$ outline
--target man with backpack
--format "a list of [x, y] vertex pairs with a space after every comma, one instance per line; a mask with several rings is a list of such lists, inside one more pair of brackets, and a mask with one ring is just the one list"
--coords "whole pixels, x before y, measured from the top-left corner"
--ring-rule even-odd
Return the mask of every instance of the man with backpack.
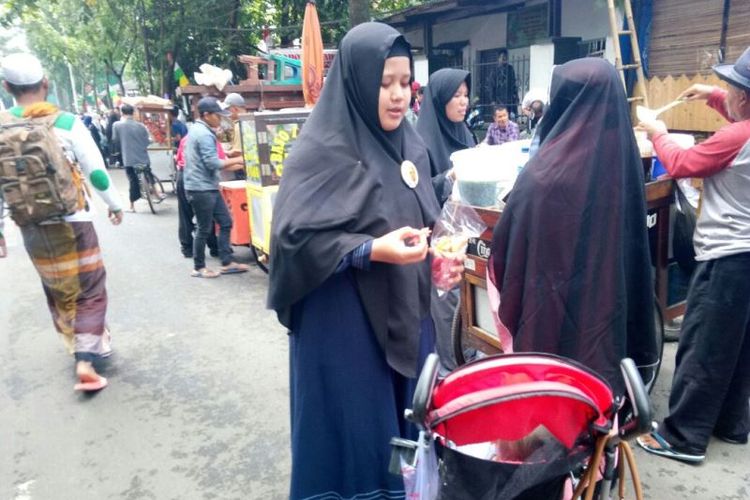
[[97, 373], [92, 363], [111, 354], [110, 337], [106, 322], [107, 295], [105, 283], [106, 274], [86, 194], [86, 179], [108, 207], [110, 221], [116, 225], [121, 223], [123, 216], [119, 197], [106, 170], [102, 157], [88, 130], [73, 114], [62, 112], [46, 101], [49, 86], [40, 63], [33, 55], [16, 53], [5, 57], [0, 64], [0, 74], [5, 89], [15, 98], [18, 105], [0, 114], [0, 188], [13, 220], [20, 227], [25, 247], [40, 277], [55, 327], [60, 334], [69, 352], [75, 356], [77, 382], [73, 389], [84, 391], [97, 391], [107, 386], [107, 380]]

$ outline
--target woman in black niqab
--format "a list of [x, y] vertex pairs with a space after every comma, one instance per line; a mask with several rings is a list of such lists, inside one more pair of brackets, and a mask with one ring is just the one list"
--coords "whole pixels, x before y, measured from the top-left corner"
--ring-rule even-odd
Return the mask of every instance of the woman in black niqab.
[[[351, 30], [343, 39], [319, 99], [287, 159], [274, 210], [268, 304], [290, 331], [290, 379], [292, 450], [291, 499], [323, 496], [389, 498], [403, 495], [403, 481], [388, 473], [390, 437], [406, 435], [403, 409], [409, 404], [420, 361], [435, 345], [429, 310], [431, 276], [424, 233], [417, 239], [420, 256], [404, 266], [375, 261], [375, 244], [390, 237], [397, 253], [415, 252], [402, 238], [434, 223], [439, 209], [430, 181], [429, 160], [425, 146], [411, 127], [396, 119], [396, 128], [387, 132], [382, 126], [382, 94], [393, 88], [386, 114], [393, 115], [402, 104], [404, 114], [409, 102], [410, 46], [396, 30], [380, 23], [364, 23]], [[406, 71], [394, 88], [383, 72], [390, 57], [404, 59]], [[413, 163], [417, 181], [401, 172], [405, 160]]]
[[424, 141], [430, 154], [433, 183], [437, 196], [442, 205], [449, 196], [452, 188], [452, 184], [447, 175], [451, 168], [450, 155], [455, 151], [475, 147], [476, 141], [464, 120], [456, 122], [450, 120], [446, 114], [446, 106], [454, 96], [462, 83], [466, 83], [467, 93], [471, 88], [470, 72], [464, 70], [443, 68], [430, 75], [429, 81], [416, 126], [417, 131]]
[[639, 366], [653, 363], [657, 356], [653, 316], [653, 290], [647, 234], [643, 171], [628, 112], [626, 95], [615, 69], [606, 61], [588, 58], [572, 61], [556, 68], [553, 74], [550, 106], [539, 127], [540, 146], [538, 151], [521, 172], [493, 234], [489, 268], [490, 280], [500, 293], [499, 318], [513, 335], [513, 350], [555, 353], [579, 361], [597, 371], [611, 384], [617, 395], [625, 391], [618, 364], [623, 357], [632, 357]]

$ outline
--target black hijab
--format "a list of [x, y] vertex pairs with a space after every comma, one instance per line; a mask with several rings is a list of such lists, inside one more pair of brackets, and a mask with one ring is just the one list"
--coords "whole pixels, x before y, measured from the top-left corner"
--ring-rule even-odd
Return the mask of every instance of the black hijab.
[[602, 60], [588, 58], [569, 62], [555, 69], [552, 81], [550, 106], [539, 126], [540, 148], [520, 174], [494, 232], [491, 251], [490, 278], [500, 292], [499, 317], [511, 332], [515, 351], [538, 351], [558, 354], [578, 360], [604, 376], [619, 395], [625, 390], [618, 366], [622, 358], [630, 356], [640, 365], [655, 362], [656, 355], [653, 315], [653, 289], [647, 235], [643, 173], [621, 81], [612, 65]]
[[473, 147], [476, 143], [471, 132], [465, 122], [451, 122], [444, 111], [447, 104], [453, 97], [462, 82], [466, 83], [467, 89], [471, 89], [470, 75], [469, 71], [445, 68], [437, 71], [430, 76], [423, 103], [416, 126], [417, 131], [425, 142], [430, 154], [433, 182], [438, 197], [442, 204], [450, 193], [450, 183], [446, 182], [445, 174], [451, 167], [450, 156], [454, 151]]
[[[275, 204], [270, 255], [271, 260], [268, 306], [276, 311], [281, 323], [292, 329], [292, 307], [332, 275], [343, 257], [363, 243], [404, 226], [419, 228], [432, 225], [440, 210], [430, 183], [429, 159], [426, 148], [412, 128], [403, 122], [394, 132], [385, 133], [379, 125], [378, 102], [384, 63], [389, 54], [410, 56], [408, 42], [394, 29], [381, 23], [363, 23], [352, 29], [342, 40], [337, 57], [328, 75], [320, 98], [303, 128], [287, 161]], [[430, 263], [426, 262], [402, 266], [372, 262], [369, 272], [351, 268], [370, 323], [391, 367], [410, 378], [416, 376], [420, 320], [429, 315]], [[400, 165], [403, 160], [411, 160], [418, 168], [419, 182], [414, 190], [402, 181]]]

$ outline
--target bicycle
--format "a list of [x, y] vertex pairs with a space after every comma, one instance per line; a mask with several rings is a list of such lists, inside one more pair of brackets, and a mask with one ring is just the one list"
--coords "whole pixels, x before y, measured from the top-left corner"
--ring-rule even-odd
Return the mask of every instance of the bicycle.
[[148, 165], [139, 164], [134, 166], [140, 190], [141, 198], [146, 200], [152, 213], [156, 214], [155, 205], [160, 203], [165, 199], [156, 195], [156, 186], [158, 185], [162, 193], [164, 193], [164, 188], [160, 180], [155, 177]]

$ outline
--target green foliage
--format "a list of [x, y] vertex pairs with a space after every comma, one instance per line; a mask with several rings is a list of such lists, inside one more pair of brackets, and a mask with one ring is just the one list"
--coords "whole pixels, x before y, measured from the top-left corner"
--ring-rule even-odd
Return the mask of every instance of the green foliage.
[[[58, 90], [67, 89], [61, 101], [71, 103], [69, 73], [73, 74], [78, 94], [91, 87], [102, 94], [109, 84], [116, 84], [120, 93], [124, 93], [124, 81], [135, 81], [142, 93], [171, 94], [176, 85], [173, 75], [173, 61], [177, 62], [190, 78], [203, 62], [228, 68], [244, 79], [244, 69], [237, 62], [236, 55], [256, 53], [255, 46], [262, 37], [264, 28], [269, 28], [277, 45], [288, 46], [301, 35], [306, 0], [147, 0], [0, 0], [0, 24], [7, 26], [17, 23], [25, 30], [30, 48], [39, 56]], [[393, 11], [423, 2], [416, 0], [316, 0], [324, 44], [334, 47], [350, 26], [350, 11], [363, 8], [373, 19]]]

